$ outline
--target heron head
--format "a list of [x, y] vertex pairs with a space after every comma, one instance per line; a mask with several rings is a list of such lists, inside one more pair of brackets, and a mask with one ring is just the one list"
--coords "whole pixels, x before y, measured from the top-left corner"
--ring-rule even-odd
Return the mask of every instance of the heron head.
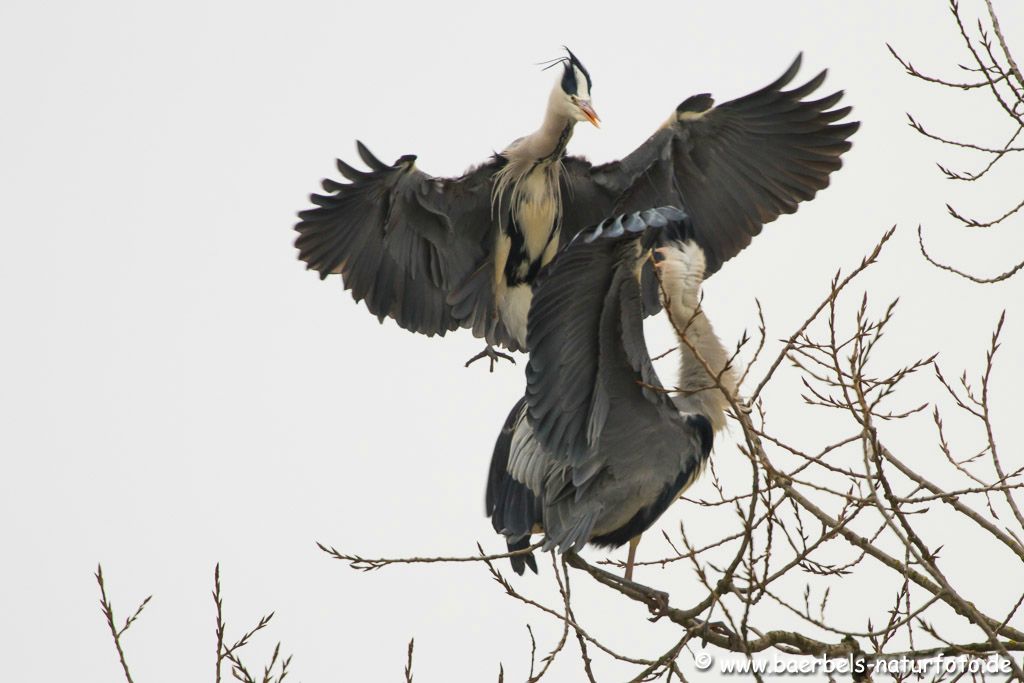
[[592, 85], [590, 74], [579, 60], [569, 49], [565, 48], [568, 56], [556, 58], [549, 66], [560, 64], [564, 67], [562, 77], [557, 86], [562, 95], [565, 112], [573, 121], [588, 121], [598, 128], [600, 120], [592, 105], [590, 92]]

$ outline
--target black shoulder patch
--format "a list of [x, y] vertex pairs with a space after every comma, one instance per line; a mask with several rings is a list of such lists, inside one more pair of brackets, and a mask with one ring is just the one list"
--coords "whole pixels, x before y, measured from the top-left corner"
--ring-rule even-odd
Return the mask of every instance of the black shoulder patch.
[[698, 113], [702, 113], [708, 110], [714, 106], [714, 100], [710, 93], [704, 93], [695, 95], [689, 97], [679, 104], [676, 110], [677, 114], [689, 112]]
[[686, 416], [686, 423], [696, 431], [700, 441], [702, 456], [705, 460], [709, 456], [713, 445], [713, 428], [708, 418], [704, 414], [697, 413]]

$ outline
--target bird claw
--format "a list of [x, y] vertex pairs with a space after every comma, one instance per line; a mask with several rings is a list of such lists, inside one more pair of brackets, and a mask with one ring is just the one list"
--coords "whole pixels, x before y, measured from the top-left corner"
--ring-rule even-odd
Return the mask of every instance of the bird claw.
[[468, 368], [473, 363], [485, 357], [489, 359], [490, 366], [489, 371], [493, 374], [495, 363], [500, 359], [505, 359], [509, 361], [515, 366], [516, 362], [512, 356], [495, 350], [489, 343], [482, 351], [467, 361], [464, 367]]
[[648, 604], [648, 609], [653, 615], [649, 620], [651, 623], [656, 622], [669, 613], [669, 593], [655, 590], [653, 591], [653, 604]]
[[702, 635], [702, 647], [707, 645], [707, 635], [709, 632], [728, 637], [732, 637], [734, 635], [731, 629], [723, 622], [719, 621], [713, 622], [704, 622], [700, 628], [700, 631]]

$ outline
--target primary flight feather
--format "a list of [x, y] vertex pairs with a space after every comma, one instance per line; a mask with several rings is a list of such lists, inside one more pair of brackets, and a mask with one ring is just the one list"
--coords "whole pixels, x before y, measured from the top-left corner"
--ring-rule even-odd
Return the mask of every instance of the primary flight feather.
[[[800, 55], [779, 79], [748, 95], [716, 106], [708, 93], [685, 98], [661, 128], [624, 159], [599, 165], [565, 154], [575, 124], [582, 121], [599, 122], [591, 97], [592, 77], [577, 57], [569, 51], [557, 61], [563, 69], [549, 97], [542, 126], [458, 178], [436, 178], [416, 168], [416, 156], [404, 155], [391, 165], [380, 161], [360, 142], [356, 149], [369, 170], [359, 170], [339, 160], [338, 170], [347, 181], [323, 180], [324, 193], [311, 195], [316, 207], [300, 213], [296, 243], [300, 259], [323, 277], [339, 273], [346, 288], [381, 320], [388, 316], [409, 331], [435, 336], [464, 326], [488, 342], [484, 354], [495, 360], [494, 345], [517, 351], [526, 349], [527, 321], [537, 274], [559, 254], [559, 248], [581, 229], [613, 215], [664, 205], [680, 206], [692, 219], [695, 242], [705, 255], [708, 276], [748, 245], [764, 224], [792, 211], [828, 184], [860, 123], [845, 121], [851, 107], [837, 107], [843, 92], [810, 99], [825, 79], [824, 71], [805, 83], [787, 90], [800, 68]], [[644, 297], [648, 310], [659, 306], [648, 268]]]

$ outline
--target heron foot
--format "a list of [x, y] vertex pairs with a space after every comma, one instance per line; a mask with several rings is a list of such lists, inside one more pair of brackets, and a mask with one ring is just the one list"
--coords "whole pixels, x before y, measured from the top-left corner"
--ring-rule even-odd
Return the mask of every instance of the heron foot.
[[654, 604], [649, 606], [649, 611], [654, 615], [648, 621], [655, 622], [669, 613], [669, 594], [666, 592], [652, 589]]
[[645, 597], [650, 612], [654, 615], [650, 621], [656, 621], [670, 612], [669, 593], [635, 582], [630, 578], [622, 577], [595, 566], [587, 564], [575, 555], [578, 560], [578, 564], [569, 563], [579, 568], [583, 568], [600, 581], [608, 583], [613, 583], [629, 591]]
[[698, 632], [702, 635], [702, 644], [706, 646], [708, 633], [714, 633], [721, 636], [732, 637], [735, 635], [731, 629], [723, 622], [719, 621], [711, 622], [704, 621]]
[[626, 576], [621, 577], [608, 573], [619, 585], [643, 594], [649, 600], [648, 605], [648, 609], [653, 616], [649, 620], [655, 622], [668, 613], [670, 606], [670, 597], [668, 593], [639, 583], [632, 580], [632, 567], [628, 567]]
[[490, 367], [489, 371], [493, 374], [495, 363], [500, 359], [506, 359], [515, 365], [515, 359], [510, 355], [495, 350], [493, 346], [489, 344], [485, 346], [484, 350], [467, 361], [464, 367], [468, 367], [475, 362], [485, 357], [489, 359]]

